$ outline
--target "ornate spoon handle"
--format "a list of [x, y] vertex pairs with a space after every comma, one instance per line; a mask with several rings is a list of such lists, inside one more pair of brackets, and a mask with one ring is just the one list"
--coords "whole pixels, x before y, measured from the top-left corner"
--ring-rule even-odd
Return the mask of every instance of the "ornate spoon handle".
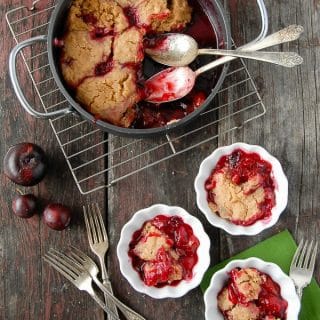
[[213, 55], [230, 56], [243, 58], [255, 60], [262, 61], [279, 65], [286, 67], [293, 67], [299, 65], [303, 62], [303, 58], [295, 52], [266, 52], [256, 51], [252, 52], [248, 51], [230, 50], [208, 49], [199, 49], [198, 53], [203, 55], [208, 54]]
[[[298, 39], [304, 30], [302, 26], [296, 25], [291, 25], [283, 29], [268, 36], [262, 40], [256, 43], [250, 44], [245, 45], [237, 49], [237, 51], [255, 51], [270, 47], [276, 45], [292, 41]], [[221, 58], [206, 65], [200, 68], [195, 71], [196, 75], [198, 75], [209, 70], [218, 66], [226, 63], [235, 59], [236, 57], [226, 56]]]

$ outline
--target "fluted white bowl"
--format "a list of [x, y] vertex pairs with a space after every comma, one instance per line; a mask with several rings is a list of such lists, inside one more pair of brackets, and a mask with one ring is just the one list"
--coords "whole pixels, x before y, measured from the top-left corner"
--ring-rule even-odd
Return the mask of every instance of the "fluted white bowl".
[[250, 258], [243, 260], [234, 260], [228, 263], [225, 267], [214, 274], [211, 280], [210, 285], [206, 291], [204, 296], [205, 308], [205, 320], [223, 320], [224, 318], [218, 307], [217, 297], [219, 293], [226, 284], [229, 278], [229, 272], [236, 267], [243, 268], [255, 268], [260, 271], [267, 274], [281, 287], [281, 297], [288, 302], [287, 313], [287, 320], [298, 320], [298, 317], [300, 309], [300, 301], [297, 294], [292, 280], [275, 264], [270, 262], [266, 262], [257, 258]]
[[[277, 222], [281, 214], [287, 206], [288, 198], [288, 181], [284, 173], [281, 165], [279, 161], [263, 148], [259, 146], [242, 143], [235, 143], [231, 145], [218, 148], [209, 156], [202, 161], [194, 183], [198, 207], [206, 217], [210, 224], [216, 227], [220, 228], [233, 235], [255, 235], [272, 226]], [[210, 209], [207, 199], [207, 191], [205, 188], [205, 183], [221, 157], [230, 154], [237, 149], [240, 149], [246, 152], [259, 154], [262, 159], [268, 162], [272, 165], [272, 169], [271, 176], [275, 185], [275, 206], [271, 209], [271, 218], [256, 221], [255, 223], [249, 226], [245, 226], [237, 225], [227, 220], [220, 217]]]
[[[205, 232], [201, 223], [198, 219], [187, 212], [187, 211], [180, 207], [174, 206], [169, 206], [162, 204], [157, 204], [150, 207], [140, 210], [134, 214], [132, 218], [126, 223], [122, 229], [120, 239], [117, 248], [117, 256], [119, 261], [121, 273], [129, 282], [132, 287], [137, 291], [158, 299], [167, 298], [175, 298], [183, 296], [189, 291], [199, 285], [205, 272], [208, 268], [210, 263], [210, 257], [209, 253], [210, 247], [210, 241], [208, 236]], [[194, 234], [198, 239], [200, 244], [197, 250], [198, 261], [194, 267], [192, 279], [188, 280], [183, 280], [173, 287], [169, 285], [159, 288], [151, 286], [147, 286], [142, 280], [136, 270], [133, 268], [130, 256], [128, 255], [129, 249], [129, 244], [135, 231], [139, 230], [143, 226], [144, 222], [153, 219], [156, 215], [177, 216], [182, 218], [185, 223], [191, 226]]]

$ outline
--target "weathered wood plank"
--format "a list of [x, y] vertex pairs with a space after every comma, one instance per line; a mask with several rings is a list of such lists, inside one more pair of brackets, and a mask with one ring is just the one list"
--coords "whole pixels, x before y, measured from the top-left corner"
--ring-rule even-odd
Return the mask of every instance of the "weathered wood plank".
[[[2, 130], [2, 137], [0, 147], [0, 158], [3, 159], [5, 153], [10, 145], [20, 142], [27, 141], [35, 142], [44, 148], [50, 161], [50, 170], [44, 181], [37, 186], [30, 188], [18, 188], [23, 191], [35, 193], [41, 200], [41, 209], [49, 202], [61, 202], [71, 207], [74, 213], [73, 222], [70, 228], [62, 232], [56, 232], [45, 226], [39, 215], [27, 220], [23, 220], [14, 216], [11, 209], [11, 201], [16, 192], [17, 187], [2, 174], [0, 178], [1, 191], [0, 198], [0, 305], [0, 319], [31, 319], [87, 319], [104, 319], [104, 315], [100, 308], [93, 302], [86, 293], [79, 291], [43, 261], [42, 257], [51, 247], [61, 249], [68, 245], [73, 244], [89, 253], [82, 215], [82, 205], [93, 201], [98, 202], [103, 210], [105, 206], [105, 191], [99, 192], [91, 197], [82, 197], [78, 191], [54, 136], [48, 121], [34, 119], [23, 111], [14, 94], [7, 73], [7, 64], [9, 52], [14, 45], [13, 39], [7, 27], [5, 19], [2, 19], [0, 29], [2, 37], [0, 58], [1, 64], [0, 76], [1, 80], [0, 87], [0, 126]], [[0, 14], [3, 18], [6, 11], [14, 7], [31, 2], [23, 0], [19, 1], [13, 0], [0, 3]], [[31, 101], [34, 93], [26, 76], [21, 78], [23, 87]], [[26, 28], [31, 27], [33, 20], [24, 22]], [[20, 68], [21, 73], [26, 71]]]

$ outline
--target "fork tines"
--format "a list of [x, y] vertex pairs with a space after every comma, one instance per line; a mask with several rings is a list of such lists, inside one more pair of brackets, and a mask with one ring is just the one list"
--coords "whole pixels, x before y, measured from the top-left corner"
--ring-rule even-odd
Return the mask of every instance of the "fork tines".
[[316, 241], [315, 246], [313, 240], [309, 242], [310, 241], [304, 241], [304, 239], [302, 239], [297, 249], [292, 261], [292, 266], [309, 270], [313, 270], [314, 269], [317, 252], [318, 245], [318, 241]]
[[88, 259], [92, 261], [93, 264], [95, 262], [88, 256], [83, 252], [77, 248], [71, 245], [70, 246], [68, 250], [68, 253], [73, 256], [71, 257], [75, 260], [83, 267], [83, 263]]
[[42, 258], [59, 272], [65, 276], [69, 281], [73, 281], [77, 279], [82, 271], [82, 267], [76, 260], [71, 257], [66, 255], [66, 254], [59, 252], [53, 249], [50, 249], [48, 253]]
[[97, 203], [92, 204], [87, 206], [83, 206], [84, 217], [88, 235], [89, 243], [92, 244], [99, 242], [108, 241], [107, 235], [100, 209]]

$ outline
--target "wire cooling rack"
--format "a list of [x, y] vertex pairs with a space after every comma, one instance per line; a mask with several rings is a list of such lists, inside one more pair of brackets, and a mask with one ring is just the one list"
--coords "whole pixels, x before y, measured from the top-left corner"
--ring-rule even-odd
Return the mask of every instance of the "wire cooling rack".
[[[240, 128], [247, 123], [264, 115], [266, 111], [255, 84], [243, 60], [237, 59], [232, 62], [222, 88], [216, 96], [210, 107], [192, 124], [178, 131], [165, 136], [151, 139], [130, 139], [106, 134], [90, 123], [73, 114], [64, 115], [49, 121], [78, 188], [82, 194], [88, 194], [103, 188], [107, 188], [119, 181], [139, 172], [215, 139], [224, 134]], [[29, 99], [35, 99], [35, 105], [42, 106], [45, 112], [55, 111], [68, 106], [68, 104], [56, 85], [49, 67], [45, 42], [37, 44], [24, 50], [21, 56], [23, 61], [22, 66], [30, 80], [35, 94]], [[35, 6], [39, 0], [33, 3], [32, 7], [21, 6], [7, 12], [6, 19], [13, 37], [17, 43], [34, 36], [46, 34], [49, 20], [55, 1], [45, 1], [45, 7], [41, 7], [44, 1]]]

